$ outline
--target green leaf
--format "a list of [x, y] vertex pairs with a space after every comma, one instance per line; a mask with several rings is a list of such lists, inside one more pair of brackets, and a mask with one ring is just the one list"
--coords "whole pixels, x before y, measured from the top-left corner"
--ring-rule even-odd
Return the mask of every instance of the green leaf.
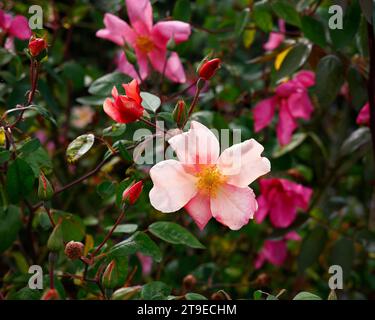
[[310, 16], [303, 16], [301, 21], [302, 23], [302, 30], [306, 38], [307, 38], [316, 44], [322, 47], [326, 46], [327, 44], [326, 38], [325, 35], [325, 30], [321, 22]]
[[161, 105], [161, 101], [160, 98], [155, 95], [152, 94], [147, 92], [141, 92], [140, 95], [142, 98], [142, 106], [147, 110], [151, 111], [155, 113], [160, 106]]
[[243, 32], [249, 21], [250, 15], [250, 9], [248, 8], [246, 8], [242, 10], [240, 16], [236, 21], [235, 28], [235, 33], [239, 38]]
[[8, 169], [7, 176], [7, 190], [9, 198], [12, 203], [17, 203], [21, 199], [25, 197], [32, 191], [35, 178], [33, 170], [27, 162], [20, 158], [18, 158], [11, 163]]
[[10, 151], [6, 150], [1, 150], [0, 153], [0, 164], [4, 164], [3, 163], [8, 161], [9, 160], [11, 155]]
[[104, 102], [107, 97], [97, 96], [83, 96], [85, 97], [80, 97], [76, 99], [77, 102], [83, 105], [97, 106], [101, 106]]
[[147, 284], [142, 287], [141, 295], [142, 299], [147, 300], [166, 300], [170, 293], [171, 293], [171, 289], [164, 283], [159, 281], [155, 281]]
[[267, 32], [271, 32], [273, 27], [273, 25], [272, 16], [270, 12], [269, 7], [266, 2], [266, 1], [255, 2], [252, 17], [255, 23], [262, 31]]
[[329, 258], [329, 265], [337, 265], [341, 267], [343, 271], [343, 279], [346, 280], [350, 275], [353, 266], [353, 262], [355, 258], [355, 249], [353, 241], [350, 239], [343, 237], [336, 241], [331, 250]]
[[113, 300], [126, 300], [135, 299], [140, 297], [140, 292], [142, 288], [139, 286], [134, 286], [132, 287], [120, 288], [114, 292], [111, 298]]
[[104, 181], [98, 185], [96, 189], [97, 193], [99, 194], [102, 199], [106, 199], [111, 196], [115, 193], [115, 184], [111, 181]]
[[291, 5], [288, 1], [284, 0], [280, 0], [276, 1], [273, 1], [271, 5], [272, 9], [278, 17], [284, 20], [289, 24], [299, 27], [301, 23], [299, 15], [294, 6]]
[[299, 42], [291, 49], [281, 64], [280, 69], [276, 72], [276, 76], [277, 80], [279, 80], [285, 77], [289, 77], [290, 76], [301, 67], [304, 65], [310, 55], [312, 47], [311, 44], [303, 43], [304, 42]]
[[327, 239], [327, 231], [322, 227], [317, 227], [311, 231], [304, 239], [301, 246], [301, 250], [298, 259], [298, 268], [300, 273], [304, 272], [310, 266], [317, 261], [325, 246]]
[[122, 136], [125, 133], [126, 129], [126, 124], [117, 123], [115, 124], [114, 124], [109, 127], [108, 127], [103, 130], [103, 136], [118, 137]]
[[0, 48], [0, 66], [1, 66], [5, 65], [11, 61], [14, 56], [10, 51], [4, 48]]
[[128, 265], [127, 257], [123, 257], [121, 258], [116, 258], [110, 261], [110, 262], [107, 266], [102, 276], [102, 283], [105, 288], [113, 289], [124, 285], [126, 280]]
[[58, 223], [54, 228], [48, 239], [47, 244], [48, 251], [49, 250], [55, 252], [62, 250], [64, 248], [63, 235], [62, 227], [60, 223]]
[[186, 301], [187, 300], [209, 300], [206, 297], [200, 294], [196, 293], [189, 293], [185, 294]]
[[42, 147], [39, 147], [38, 149], [22, 157], [30, 166], [32, 169], [34, 173], [35, 177], [39, 177], [41, 170], [45, 173], [47, 174], [51, 171], [53, 167], [52, 162], [47, 151]]
[[344, 76], [344, 68], [342, 63], [340, 59], [334, 55], [327, 55], [319, 61], [317, 68], [316, 75], [316, 93], [318, 97], [319, 101], [321, 105], [326, 106], [333, 102], [340, 90], [345, 79]]
[[27, 107], [27, 110], [31, 110], [36, 112], [42, 116], [44, 118], [49, 121], [56, 126], [57, 126], [56, 120], [55, 120], [53, 116], [48, 110], [43, 107], [35, 105], [34, 105]]
[[[82, 220], [79, 216], [68, 213], [65, 213], [57, 212], [62, 219], [61, 224], [62, 232], [64, 241], [80, 241], [84, 238], [85, 234], [85, 228], [86, 228]], [[59, 220], [54, 220], [57, 221]]]
[[22, 225], [21, 218], [21, 213], [19, 208], [15, 206], [11, 205], [7, 207], [0, 207], [0, 253], [4, 252], [4, 251], [10, 247], [17, 238], [18, 233]]
[[345, 140], [341, 146], [340, 151], [340, 156], [344, 157], [354, 153], [355, 152], [359, 149], [367, 144], [370, 144], [371, 140], [371, 136], [370, 129], [367, 127], [361, 127], [352, 132], [349, 137]]
[[320, 297], [314, 294], [307, 292], [300, 292], [292, 299], [295, 300], [323, 300]]
[[278, 158], [292, 151], [302, 144], [307, 137], [308, 135], [305, 133], [296, 133], [298, 134], [294, 134], [292, 138], [290, 143], [288, 145], [282, 146], [277, 145], [276, 149], [273, 153], [273, 158]]
[[130, 80], [130, 78], [124, 74], [119, 72], [112, 72], [114, 73], [107, 74], [99, 78], [93, 82], [90, 86], [88, 90], [90, 94], [100, 96], [105, 96], [105, 97], [110, 95], [113, 87], [116, 86], [118, 90], [123, 90], [121, 86], [124, 83], [128, 83]]
[[141, 232], [135, 232], [132, 236], [125, 240], [117, 244], [110, 250], [109, 254], [114, 257], [117, 256], [121, 256], [133, 254], [137, 252], [140, 252], [145, 255], [153, 258], [156, 262], [160, 262], [162, 258], [161, 252], [159, 248], [145, 233]]
[[[138, 229], [138, 225], [136, 224], [121, 224], [117, 226], [113, 232], [114, 233], [133, 233]], [[106, 231], [109, 231], [112, 227], [113, 226], [108, 226], [107, 228], [106, 226]]]
[[200, 243], [198, 239], [197, 239], [188, 231], [186, 229], [175, 223], [169, 222], [155, 222], [148, 227], [149, 231], [154, 235], [167, 242], [174, 244], [181, 244], [189, 246], [194, 248], [205, 249], [204, 245]]
[[174, 19], [182, 21], [190, 21], [191, 15], [191, 11], [190, 0], [177, 0], [173, 9], [172, 15]]
[[19, 150], [22, 154], [22, 156], [24, 156], [33, 152], [37, 150], [41, 145], [41, 144], [39, 140], [35, 138], [36, 139], [31, 139], [27, 141], [23, 144]]
[[92, 134], [85, 134], [78, 137], [70, 143], [67, 149], [66, 154], [67, 158], [69, 162], [74, 162], [81, 158], [81, 157], [89, 151], [94, 144], [95, 140], [95, 136]]

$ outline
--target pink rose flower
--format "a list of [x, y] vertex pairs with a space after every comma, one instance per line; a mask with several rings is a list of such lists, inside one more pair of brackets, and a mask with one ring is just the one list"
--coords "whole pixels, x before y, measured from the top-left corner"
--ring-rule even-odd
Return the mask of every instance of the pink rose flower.
[[142, 268], [142, 272], [143, 276], [147, 276], [151, 273], [152, 269], [153, 262], [152, 257], [141, 254], [143, 253], [137, 252], [136, 254], [141, 264]]
[[285, 33], [285, 21], [280, 19], [278, 23], [279, 23], [279, 32], [272, 32], [270, 33], [268, 41], [263, 45], [263, 48], [267, 51], [272, 51], [279, 47], [282, 43], [284, 41], [285, 37], [284, 33]]
[[280, 145], [285, 145], [290, 142], [292, 134], [297, 127], [297, 119], [300, 118], [307, 120], [309, 120], [313, 111], [313, 105], [309, 97], [307, 89], [315, 84], [315, 76], [313, 72], [309, 71], [301, 71], [291, 80], [288, 81], [281, 84], [276, 88], [274, 96], [261, 101], [254, 107], [253, 111], [255, 132], [258, 132], [268, 126], [271, 122], [274, 116], [275, 110], [279, 108], [279, 118], [277, 128], [277, 135]]
[[359, 113], [357, 117], [356, 122], [358, 125], [362, 125], [369, 126], [370, 124], [370, 108], [369, 103], [366, 103], [362, 108]]
[[260, 207], [255, 216], [256, 223], [261, 223], [269, 213], [271, 223], [276, 227], [283, 228], [290, 226], [295, 219], [297, 214], [297, 207], [307, 211], [313, 190], [309, 188], [285, 179], [270, 178], [272, 179], [262, 179], [258, 182], [260, 183], [261, 194], [257, 199]]
[[205, 227], [212, 216], [218, 221], [233, 230], [237, 230], [248, 223], [253, 216], [258, 207], [253, 191], [247, 186], [255, 180], [270, 171], [270, 160], [260, 156], [264, 149], [256, 140], [252, 139], [225, 149], [220, 156], [219, 142], [213, 133], [208, 128], [193, 120], [189, 131], [170, 138], [168, 142], [176, 153], [179, 161], [173, 160], [161, 161], [151, 168], [150, 175], [154, 185], [149, 194], [151, 204], [158, 210], [165, 213], [174, 212], [184, 207], [201, 230]]
[[140, 79], [133, 65], [127, 61], [125, 54], [122, 52], [117, 59], [118, 65], [118, 69], [122, 72], [140, 81], [146, 79], [149, 74], [149, 61], [155, 70], [161, 73], [165, 72], [166, 77], [175, 82], [184, 83], [186, 79], [184, 70], [178, 55], [176, 52], [172, 52], [167, 60], [167, 43], [172, 37], [176, 44], [186, 41], [189, 37], [191, 32], [190, 25], [184, 22], [178, 21], [162, 21], [153, 25], [152, 10], [151, 4], [149, 0], [126, 0], [126, 4], [131, 27], [124, 21], [112, 14], [106, 13], [104, 19], [105, 28], [96, 32], [97, 37], [103, 38], [111, 41], [122, 47], [127, 44], [133, 48], [136, 55], [139, 68]]
[[31, 30], [29, 27], [27, 18], [23, 16], [19, 15], [14, 16], [14, 17], [10, 14], [0, 9], [0, 32], [1, 32], [8, 36], [8, 37], [5, 43], [5, 47], [10, 50], [14, 48], [13, 39], [16, 38], [23, 40], [29, 39], [32, 35]]
[[266, 261], [276, 266], [281, 267], [284, 263], [286, 259], [288, 254], [287, 245], [287, 240], [291, 240], [300, 241], [301, 239], [299, 235], [293, 231], [285, 235], [284, 239], [278, 240], [266, 240], [255, 261], [254, 266], [257, 269], [261, 268]]

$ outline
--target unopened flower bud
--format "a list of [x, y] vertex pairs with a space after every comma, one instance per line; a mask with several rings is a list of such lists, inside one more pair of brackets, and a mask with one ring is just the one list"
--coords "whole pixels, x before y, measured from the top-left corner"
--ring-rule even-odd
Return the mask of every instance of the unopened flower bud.
[[132, 205], [133, 204], [136, 202], [140, 195], [142, 191], [143, 187], [143, 182], [141, 181], [136, 182], [138, 183], [133, 184], [133, 183], [123, 192], [122, 199], [123, 202], [127, 202]]
[[186, 121], [187, 114], [186, 105], [184, 101], [185, 100], [179, 100], [176, 105], [173, 112], [173, 117], [178, 126], [179, 127], [183, 126], [183, 125]]
[[262, 273], [258, 275], [258, 276], [255, 280], [255, 285], [260, 287], [264, 287], [268, 285], [270, 280], [270, 278], [266, 273]]
[[134, 65], [137, 63], [137, 59], [135, 54], [131, 49], [127, 48], [124, 51], [127, 61], [131, 64]]
[[183, 280], [183, 286], [186, 291], [191, 291], [195, 286], [197, 282], [196, 278], [192, 274], [188, 274], [190, 275], [185, 276]]
[[174, 37], [172, 37], [167, 43], [167, 50], [172, 51], [174, 51], [176, 48], [176, 43], [174, 39]]
[[50, 200], [53, 195], [54, 191], [52, 185], [42, 172], [41, 172], [39, 176], [38, 195], [38, 197], [42, 200]]
[[205, 62], [203, 62], [198, 71], [198, 73], [199, 77], [205, 80], [209, 80], [214, 76], [216, 72], [219, 68], [221, 63], [221, 60], [218, 58], [216, 58]]
[[56, 289], [50, 289], [44, 293], [41, 299], [42, 300], [58, 300], [59, 298], [59, 297], [58, 293]]
[[29, 52], [32, 57], [37, 57], [41, 52], [47, 48], [47, 43], [45, 39], [41, 38], [32, 37], [29, 42], [28, 46]]
[[65, 255], [71, 260], [76, 260], [80, 258], [83, 255], [84, 245], [80, 242], [71, 241], [67, 243], [65, 247]]

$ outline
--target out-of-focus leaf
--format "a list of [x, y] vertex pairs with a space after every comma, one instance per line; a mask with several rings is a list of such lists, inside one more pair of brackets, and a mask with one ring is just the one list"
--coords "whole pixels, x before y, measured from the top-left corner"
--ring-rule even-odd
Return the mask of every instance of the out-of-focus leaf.
[[113, 293], [111, 299], [114, 300], [128, 300], [138, 298], [142, 289], [142, 287], [140, 286], [134, 286], [132, 287], [120, 288]]
[[89, 151], [94, 144], [95, 140], [95, 136], [92, 134], [85, 134], [78, 137], [71, 142], [68, 147], [66, 151], [66, 155], [69, 162], [74, 162], [81, 158], [81, 157]]
[[7, 150], [1, 150], [0, 153], [0, 164], [1, 164], [9, 160], [10, 159], [11, 153]]
[[161, 101], [160, 98], [155, 95], [152, 94], [147, 92], [141, 92], [140, 95], [142, 98], [142, 106], [147, 110], [151, 111], [155, 113], [160, 106], [161, 105]]
[[172, 14], [173, 18], [177, 20], [184, 21], [190, 21], [191, 15], [191, 4], [190, 0], [177, 0], [174, 6]]
[[307, 38], [316, 44], [322, 47], [326, 46], [327, 43], [325, 35], [325, 31], [324, 27], [321, 22], [314, 18], [310, 16], [303, 16], [301, 21], [302, 23], [302, 30], [306, 38]]
[[189, 246], [194, 248], [205, 249], [204, 245], [200, 243], [198, 239], [197, 239], [188, 231], [186, 229], [175, 223], [169, 222], [155, 222], [148, 227], [149, 231], [154, 235], [167, 242], [174, 244], [181, 244]]
[[361, 7], [362, 14], [366, 17], [367, 21], [368, 22], [372, 24], [372, 19], [373, 5], [373, 1], [371, 0], [359, 0], [359, 3]]
[[123, 257], [119, 258], [120, 257], [114, 259], [113, 258], [107, 266], [102, 276], [102, 283], [105, 288], [113, 289], [117, 287], [123, 286], [126, 280], [128, 265], [127, 257]]
[[15, 206], [11, 205], [7, 207], [0, 207], [0, 253], [4, 252], [5, 250], [9, 248], [16, 239], [19, 231], [22, 225], [21, 218], [21, 213], [19, 208]]
[[111, 196], [115, 193], [115, 184], [111, 181], [104, 181], [98, 185], [96, 189], [97, 193], [104, 199], [106, 199]]
[[235, 29], [235, 33], [237, 37], [241, 36], [241, 35], [245, 29], [246, 25], [247, 26], [250, 16], [250, 9], [248, 8], [246, 8], [242, 10], [242, 11], [239, 18], [236, 20]]
[[126, 124], [117, 123], [112, 125], [111, 126], [104, 129], [103, 132], [103, 136], [107, 136], [116, 137], [122, 136], [125, 133], [126, 129]]
[[289, 144], [282, 147], [278, 145], [277, 145], [276, 149], [273, 153], [273, 158], [277, 158], [282, 156], [292, 151], [299, 146], [304, 142], [308, 135], [305, 133], [296, 133], [298, 134], [294, 134], [290, 143]]
[[[57, 126], [56, 120], [55, 120], [53, 116], [48, 110], [43, 107], [35, 105], [31, 105], [33, 106], [29, 106], [27, 110], [31, 110], [36, 112], [42, 116], [44, 118], [49, 121], [56, 126]], [[26, 114], [25, 115], [26, 117]]]
[[162, 258], [161, 252], [159, 248], [145, 233], [141, 232], [137, 232], [127, 239], [115, 245], [110, 251], [109, 256], [121, 256], [133, 254], [137, 252], [141, 252], [143, 254], [147, 256], [151, 256], [156, 262], [160, 262]]
[[274, 66], [276, 70], [279, 70], [284, 60], [288, 54], [292, 49], [292, 47], [290, 47], [282, 51], [277, 55], [275, 59]]
[[0, 48], [0, 66], [6, 65], [6, 64], [10, 62], [14, 56], [10, 51], [4, 48]]
[[273, 25], [272, 17], [269, 6], [268, 5], [266, 1], [259, 1], [254, 4], [254, 9], [252, 13], [252, 17], [255, 23], [261, 30], [265, 32], [269, 32], [272, 31]]
[[[135, 232], [138, 228], [138, 225], [136, 224], [121, 224], [117, 226], [113, 232], [114, 233], [131, 233]], [[105, 229], [108, 231], [113, 227], [111, 226], [110, 226]]]
[[349, 277], [352, 269], [354, 258], [355, 260], [355, 249], [353, 241], [350, 239], [343, 237], [336, 241], [331, 250], [329, 258], [329, 265], [337, 265], [341, 267], [343, 271], [343, 276], [344, 282]]
[[54, 214], [54, 221], [60, 221], [63, 237], [64, 241], [81, 241], [85, 235], [86, 228], [82, 220], [79, 216], [69, 213], [60, 211], [56, 211]]
[[303, 65], [307, 60], [310, 54], [312, 46], [309, 44], [300, 42], [295, 45], [288, 53], [276, 74], [277, 80], [279, 80], [285, 77], [289, 77]]
[[246, 29], [243, 34], [243, 43], [245, 47], [245, 48], [249, 49], [253, 43], [255, 39], [256, 32], [255, 25], [251, 24], [249, 25], [249, 29]]
[[287, 23], [298, 27], [301, 23], [299, 14], [296, 10], [290, 3], [285, 0], [276, 0], [271, 3], [272, 10], [273, 10], [278, 17], [286, 21]]
[[345, 79], [344, 74], [343, 64], [339, 58], [333, 55], [328, 55], [321, 59], [318, 64], [316, 74], [316, 93], [318, 97], [320, 104], [324, 106], [328, 106], [336, 97], [340, 90], [343, 83]]
[[370, 143], [371, 141], [371, 136], [370, 129], [367, 127], [362, 127], [357, 129], [353, 132], [351, 134], [343, 143], [340, 150], [340, 154], [343, 158], [344, 157], [351, 154], [363, 146]]
[[90, 86], [88, 90], [90, 94], [105, 97], [110, 95], [113, 87], [116, 86], [118, 90], [122, 90], [118, 92], [123, 92], [123, 87], [122, 89], [121, 84], [127, 83], [131, 80], [129, 77], [122, 73], [118, 72], [114, 72], [109, 74], [108, 74], [101, 77], [95, 80]]
[[77, 102], [83, 105], [87, 105], [96, 106], [102, 105], [107, 97], [97, 96], [83, 96], [85, 97], [80, 97], [76, 99]]
[[141, 295], [142, 299], [147, 300], [163, 300], [167, 299], [167, 298], [171, 292], [171, 288], [164, 283], [159, 281], [155, 281], [147, 284], [142, 287]]
[[300, 292], [292, 299], [295, 300], [323, 300], [320, 297], [314, 294], [307, 292]]
[[39, 140], [35, 138], [36, 139], [31, 139], [27, 141], [23, 144], [19, 150], [20, 154], [21, 152], [23, 156], [24, 156], [33, 152], [37, 150], [41, 145]]
[[298, 257], [298, 269], [300, 273], [305, 271], [309, 267], [318, 260], [319, 257], [325, 246], [327, 239], [327, 231], [322, 227], [317, 227], [311, 231], [304, 239], [302, 243], [300, 253]]
[[185, 294], [186, 301], [187, 300], [206, 300], [208, 299], [204, 296], [200, 294], [196, 293], [189, 293]]

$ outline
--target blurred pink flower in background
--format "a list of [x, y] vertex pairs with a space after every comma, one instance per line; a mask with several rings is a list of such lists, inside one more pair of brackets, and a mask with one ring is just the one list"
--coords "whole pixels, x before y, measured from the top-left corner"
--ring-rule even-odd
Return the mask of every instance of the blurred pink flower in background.
[[362, 125], [369, 126], [370, 124], [370, 108], [369, 103], [366, 103], [362, 108], [359, 113], [357, 117], [356, 122], [358, 125]]
[[26, 40], [30, 38], [32, 34], [31, 30], [29, 27], [27, 18], [23, 16], [19, 15], [14, 16], [14, 17], [10, 14], [0, 9], [0, 32], [8, 36], [6, 41], [4, 47], [9, 50], [14, 50], [14, 38], [17, 38], [21, 40]]
[[255, 132], [258, 132], [271, 124], [276, 109], [279, 109], [279, 117], [277, 127], [277, 135], [280, 145], [284, 145], [290, 142], [292, 134], [297, 127], [297, 119], [299, 118], [309, 120], [313, 111], [313, 105], [309, 97], [307, 89], [315, 84], [315, 74], [310, 71], [301, 71], [295, 75], [293, 79], [281, 84], [276, 88], [274, 96], [261, 101], [253, 108], [253, 111]]
[[95, 117], [95, 112], [91, 107], [86, 105], [87, 106], [77, 106], [72, 108], [72, 117], [71, 122], [74, 127], [79, 128], [84, 128], [93, 121], [94, 115]]
[[272, 179], [262, 179], [258, 182], [260, 183], [261, 194], [257, 199], [259, 205], [259, 209], [254, 216], [257, 223], [261, 223], [269, 214], [271, 223], [276, 227], [283, 228], [290, 226], [296, 217], [298, 208], [305, 210], [308, 209], [309, 204], [312, 193], [312, 189], [288, 180], [284, 179], [270, 178]]
[[140, 81], [146, 79], [150, 73], [149, 68], [149, 61], [153, 68], [160, 73], [165, 73], [166, 77], [175, 82], [184, 83], [186, 79], [184, 70], [178, 55], [176, 52], [171, 52], [167, 60], [167, 43], [171, 38], [177, 44], [187, 40], [191, 32], [190, 24], [184, 22], [172, 20], [159, 22], [153, 25], [152, 8], [149, 0], [126, 0], [127, 10], [131, 26], [121, 19], [116, 16], [109, 13], [105, 13], [104, 22], [105, 28], [96, 32], [97, 37], [103, 38], [111, 41], [122, 47], [127, 44], [133, 48], [136, 55], [139, 68], [140, 79], [133, 65], [127, 61], [125, 54], [122, 51], [117, 58], [118, 69], [122, 72]]
[[267, 51], [272, 51], [279, 47], [281, 45], [285, 38], [285, 36], [284, 34], [286, 30], [285, 28], [285, 24], [284, 20], [279, 19], [278, 23], [279, 25], [279, 32], [272, 32], [270, 33], [268, 41], [263, 45], [263, 48]]
[[270, 162], [261, 155], [264, 149], [258, 142], [252, 139], [225, 149], [220, 156], [220, 149], [219, 142], [210, 129], [193, 120], [189, 131], [172, 137], [168, 142], [176, 153], [179, 161], [173, 160], [161, 161], [151, 168], [150, 175], [154, 185], [149, 194], [151, 205], [161, 212], [174, 212], [184, 207], [200, 229], [203, 229], [212, 217], [233, 230], [237, 230], [248, 223], [253, 216], [258, 207], [253, 190], [248, 185], [270, 171]]
[[152, 270], [152, 268], [153, 262], [152, 257], [141, 254], [143, 253], [137, 252], [136, 254], [141, 264], [142, 268], [142, 272], [143, 276], [146, 276], [150, 274]]
[[286, 234], [283, 239], [277, 240], [265, 240], [264, 244], [262, 248], [259, 252], [254, 264], [254, 267], [257, 269], [261, 268], [266, 261], [274, 265], [279, 267], [283, 265], [287, 257], [288, 253], [287, 244], [287, 240], [291, 240], [300, 241], [301, 237], [294, 231], [293, 231]]

